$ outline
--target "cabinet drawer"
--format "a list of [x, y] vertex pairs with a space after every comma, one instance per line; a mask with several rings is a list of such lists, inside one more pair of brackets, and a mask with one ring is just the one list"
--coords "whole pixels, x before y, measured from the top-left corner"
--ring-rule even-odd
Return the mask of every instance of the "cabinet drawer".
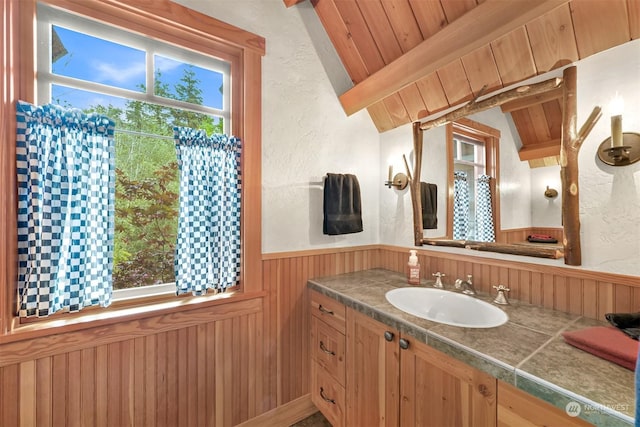
[[311, 397], [314, 404], [334, 427], [341, 427], [345, 425], [345, 389], [316, 362], [312, 360], [311, 365], [312, 378], [311, 379]]
[[345, 337], [344, 335], [328, 325], [317, 317], [312, 316], [311, 322], [312, 330], [311, 354], [313, 359], [330, 375], [340, 383], [338, 384], [345, 385]]
[[346, 307], [339, 302], [315, 291], [311, 291], [311, 295], [310, 299], [311, 303], [311, 314], [314, 316], [319, 318], [335, 329], [344, 334], [345, 332], [345, 319]]

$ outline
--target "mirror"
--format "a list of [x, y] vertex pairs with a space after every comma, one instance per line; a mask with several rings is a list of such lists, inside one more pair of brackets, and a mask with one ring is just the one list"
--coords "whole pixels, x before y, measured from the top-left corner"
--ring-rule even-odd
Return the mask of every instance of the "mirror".
[[[537, 83], [528, 84], [487, 97], [480, 101], [474, 100], [462, 107], [432, 120], [414, 123], [413, 129], [414, 143], [414, 166], [411, 190], [414, 222], [415, 245], [427, 244], [464, 247], [472, 249], [551, 258], [558, 258], [564, 255], [566, 265], [581, 265], [578, 207], [578, 195], [576, 190], [569, 191], [569, 188], [577, 188], [577, 154], [582, 143], [600, 116], [600, 109], [596, 108], [579, 132], [576, 131], [576, 66], [563, 69], [563, 79], [553, 78]], [[562, 114], [561, 157], [567, 161], [562, 163], [560, 170], [562, 201], [562, 223], [564, 223], [562, 248], [499, 242], [482, 242], [463, 240], [454, 240], [450, 238], [425, 238], [423, 233], [422, 216], [422, 205], [420, 194], [420, 184], [423, 174], [423, 151], [430, 160], [427, 152], [431, 147], [425, 149], [424, 138], [427, 133], [428, 138], [441, 141], [442, 136], [435, 132], [445, 124], [452, 123], [472, 115], [482, 115], [486, 118], [490, 117], [489, 110], [504, 104], [516, 102], [529, 102], [537, 97], [544, 99], [552, 92], [556, 97], [560, 88], [562, 92]], [[449, 181], [445, 187], [448, 195], [452, 193], [452, 186]], [[498, 225], [497, 234], [503, 239], [503, 228]], [[529, 224], [527, 232], [536, 230]], [[502, 190], [498, 183], [496, 191]], [[495, 199], [502, 200], [502, 194]], [[427, 175], [424, 180], [430, 180]]]
[[[422, 181], [433, 182], [440, 188], [438, 206], [442, 206], [442, 226], [435, 230], [424, 230], [424, 238], [442, 237], [480, 241], [493, 241], [500, 243], [532, 244], [526, 241], [529, 235], [549, 235], [556, 239], [556, 246], [561, 245], [562, 231], [560, 183], [560, 168], [557, 154], [544, 159], [545, 167], [533, 167], [519, 156], [518, 148], [522, 146], [521, 152], [547, 143], [522, 145], [510, 113], [504, 113], [501, 107], [495, 107], [448, 124], [442, 137], [430, 138], [431, 131], [426, 133], [422, 164]], [[466, 188], [470, 198], [469, 208], [468, 235], [455, 227], [462, 223], [458, 220], [460, 215], [452, 215], [452, 211], [460, 212], [460, 203], [454, 203], [454, 184], [453, 169], [466, 172], [467, 180]], [[476, 207], [482, 206], [483, 199], [479, 198], [475, 191], [482, 183], [477, 179], [482, 173], [490, 177], [490, 197], [486, 204], [491, 207], [491, 216], [482, 214]], [[493, 240], [485, 233], [473, 233], [480, 230], [489, 228], [493, 230]], [[559, 154], [560, 125], [552, 137], [557, 138], [556, 149]], [[545, 197], [546, 187], [556, 190], [556, 196]], [[548, 121], [554, 120], [561, 121], [560, 109], [556, 117], [551, 117]], [[525, 115], [529, 118], [529, 112], [525, 110]], [[484, 223], [489, 223], [484, 227], [479, 227]]]

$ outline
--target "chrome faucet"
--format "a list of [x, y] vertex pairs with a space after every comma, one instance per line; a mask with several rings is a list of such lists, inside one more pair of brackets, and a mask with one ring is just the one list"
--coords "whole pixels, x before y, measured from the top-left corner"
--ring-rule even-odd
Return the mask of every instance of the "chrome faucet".
[[477, 293], [473, 285], [472, 280], [472, 276], [473, 275], [469, 274], [467, 276], [467, 280], [463, 281], [462, 279], [457, 279], [454, 283], [456, 289], [462, 289], [462, 293], [469, 295], [477, 295]]

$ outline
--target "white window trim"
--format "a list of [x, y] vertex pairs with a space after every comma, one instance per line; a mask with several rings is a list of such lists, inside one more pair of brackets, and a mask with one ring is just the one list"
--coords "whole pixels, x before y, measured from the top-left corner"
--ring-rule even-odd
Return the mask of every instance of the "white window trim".
[[168, 295], [175, 295], [176, 291], [175, 282], [138, 287], [113, 290], [112, 299], [113, 302], [120, 301], [124, 301], [142, 298], [151, 296]]
[[[178, 47], [86, 18], [71, 14], [42, 4], [38, 4], [37, 37], [38, 42], [37, 57], [37, 103], [49, 102], [51, 98], [51, 84], [59, 84], [74, 88], [101, 93], [107, 95], [117, 96], [132, 100], [152, 103], [173, 108], [222, 117], [223, 119], [224, 132], [228, 134], [231, 127], [231, 94], [230, 73], [231, 65], [227, 62], [207, 55], [203, 55], [186, 48]], [[142, 50], [147, 52], [147, 71], [145, 84], [147, 88], [154, 88], [154, 69], [152, 65], [153, 55], [159, 55], [217, 72], [223, 75], [223, 108], [219, 109], [187, 103], [181, 101], [101, 84], [53, 74], [49, 68], [51, 55], [50, 46], [51, 25], [60, 26], [92, 36]]]
[[[232, 128], [231, 117], [231, 84], [230, 79], [231, 63], [210, 56], [200, 54], [183, 47], [177, 47], [96, 21], [53, 8], [42, 4], [38, 4], [37, 35], [38, 44], [37, 53], [37, 99], [39, 103], [51, 102], [51, 84], [58, 84], [75, 88], [133, 100], [158, 104], [163, 106], [216, 116], [223, 118], [223, 129], [226, 134]], [[223, 109], [219, 109], [187, 103], [181, 101], [82, 80], [70, 77], [53, 74], [49, 68], [51, 55], [50, 46], [51, 25], [60, 26], [78, 32], [145, 51], [147, 56], [146, 88], [153, 88], [154, 75], [152, 63], [154, 55], [159, 55], [218, 72], [223, 75]], [[112, 301], [117, 302], [164, 295], [176, 295], [175, 281], [161, 284], [143, 286], [113, 290]], [[236, 286], [228, 288], [233, 290]]]

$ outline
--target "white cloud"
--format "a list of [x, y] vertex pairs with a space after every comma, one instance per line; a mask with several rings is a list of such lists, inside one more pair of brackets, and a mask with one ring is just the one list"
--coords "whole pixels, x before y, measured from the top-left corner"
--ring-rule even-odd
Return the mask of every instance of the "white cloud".
[[161, 56], [155, 56], [155, 68], [163, 71], [164, 72], [168, 72], [180, 67], [183, 63], [170, 58], [166, 58]]
[[[92, 66], [96, 73], [94, 81], [101, 82], [112, 82], [120, 85], [124, 85], [131, 82], [136, 83], [145, 81], [146, 64], [142, 63], [128, 65], [116, 64], [98, 61], [93, 61]], [[156, 56], [155, 61], [155, 68], [162, 70], [163, 73], [168, 73], [184, 64], [180, 62], [169, 58]]]
[[114, 82], [122, 84], [134, 80], [137, 82], [144, 82], [145, 70], [145, 63], [125, 66], [96, 61], [92, 65], [97, 74], [95, 81], [104, 82]]

